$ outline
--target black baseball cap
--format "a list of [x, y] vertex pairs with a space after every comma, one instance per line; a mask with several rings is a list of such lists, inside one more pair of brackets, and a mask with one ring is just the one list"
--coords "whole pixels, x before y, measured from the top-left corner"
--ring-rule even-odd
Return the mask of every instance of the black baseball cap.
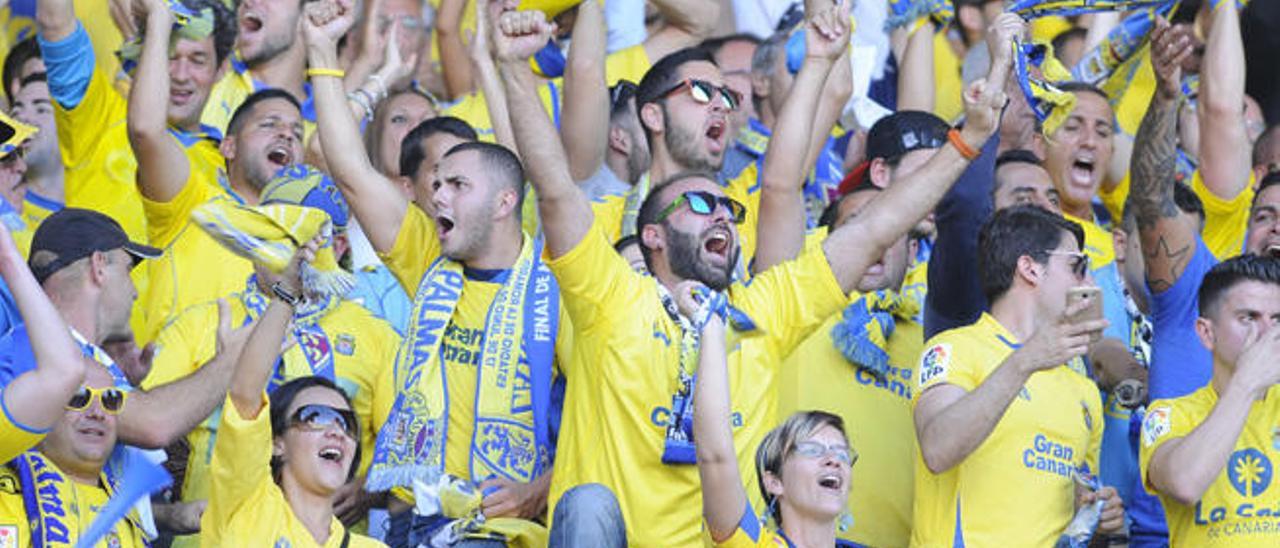
[[121, 247], [133, 257], [135, 265], [142, 260], [160, 258], [162, 250], [130, 241], [127, 234], [115, 220], [97, 211], [75, 208], [64, 208], [46, 218], [38, 227], [34, 233], [30, 249], [28, 264], [38, 282], [42, 283], [52, 274], [73, 263], [98, 251], [108, 251]]
[[839, 185], [839, 190], [842, 195], [852, 191], [863, 183], [871, 161], [877, 158], [888, 159], [898, 158], [915, 150], [941, 148], [947, 141], [947, 133], [952, 127], [937, 116], [928, 112], [907, 110], [896, 112], [880, 119], [872, 126], [867, 135], [865, 161], [849, 173]]

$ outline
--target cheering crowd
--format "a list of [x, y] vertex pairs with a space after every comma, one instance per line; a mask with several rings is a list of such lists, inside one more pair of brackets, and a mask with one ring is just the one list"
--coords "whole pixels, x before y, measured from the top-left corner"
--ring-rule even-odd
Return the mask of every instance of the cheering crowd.
[[0, 140], [0, 548], [70, 546], [581, 547], [761, 546], [1280, 546], [1280, 203], [1279, 2], [1260, 0], [0, 0], [3, 99]]

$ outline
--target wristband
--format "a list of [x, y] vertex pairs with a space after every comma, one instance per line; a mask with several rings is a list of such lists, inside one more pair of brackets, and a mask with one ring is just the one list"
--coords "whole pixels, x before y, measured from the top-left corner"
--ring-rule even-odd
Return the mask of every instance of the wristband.
[[953, 128], [947, 132], [948, 140], [966, 160], [972, 161], [979, 157], [980, 153], [969, 146], [963, 139], [957, 129]]
[[270, 288], [275, 297], [276, 297], [289, 306], [296, 309], [302, 300], [302, 297], [289, 292], [281, 282], [275, 282]]
[[345, 77], [345, 71], [340, 69], [326, 68], [308, 68], [305, 73], [307, 77], [329, 76], [341, 79]]

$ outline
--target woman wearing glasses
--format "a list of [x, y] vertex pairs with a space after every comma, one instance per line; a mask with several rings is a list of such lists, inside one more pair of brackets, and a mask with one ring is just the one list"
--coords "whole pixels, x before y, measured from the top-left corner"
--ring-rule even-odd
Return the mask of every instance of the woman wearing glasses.
[[351, 478], [359, 461], [357, 422], [348, 397], [328, 379], [313, 376], [294, 379], [275, 390], [268, 401], [265, 389], [275, 367], [295, 305], [300, 304], [299, 264], [312, 261], [318, 243], [315, 239], [298, 250], [286, 271], [282, 281], [271, 288], [275, 296], [259, 319], [243, 349], [228, 396], [223, 405], [220, 428], [212, 459], [213, 478], [209, 505], [201, 520], [203, 546], [248, 546], [252, 545], [345, 547], [384, 546], [371, 538], [350, 534], [333, 514], [334, 493]]
[[729, 383], [727, 371], [725, 318], [728, 312], [727, 301], [722, 294], [713, 294], [696, 282], [686, 282], [678, 288], [676, 298], [682, 314], [689, 318], [700, 334], [699, 361], [694, 392], [693, 432], [703, 495], [703, 513], [706, 529], [718, 547], [781, 546], [828, 547], [836, 545], [836, 522], [846, 507], [852, 464], [856, 458], [844, 433], [842, 420], [838, 416], [818, 411], [796, 413], [766, 435], [755, 455], [760, 491], [767, 505], [763, 519], [771, 521], [775, 531], [765, 530], [743, 487], [731, 432]]

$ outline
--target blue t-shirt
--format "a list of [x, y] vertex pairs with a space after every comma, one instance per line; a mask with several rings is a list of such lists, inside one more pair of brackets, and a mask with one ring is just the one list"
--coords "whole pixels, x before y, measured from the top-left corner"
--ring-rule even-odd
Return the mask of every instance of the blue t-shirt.
[[1181, 397], [1202, 387], [1209, 382], [1212, 372], [1212, 358], [1210, 353], [1201, 343], [1195, 331], [1195, 322], [1198, 317], [1198, 292], [1203, 276], [1219, 262], [1198, 237], [1196, 249], [1184, 272], [1168, 290], [1152, 294], [1152, 319], [1154, 330], [1154, 340], [1152, 346], [1152, 360], [1149, 376], [1151, 400]]
[[355, 285], [347, 296], [348, 300], [354, 301], [360, 304], [376, 317], [386, 320], [399, 335], [403, 336], [408, 326], [412, 305], [411, 300], [399, 282], [384, 265], [378, 265], [360, 269], [355, 272]]

